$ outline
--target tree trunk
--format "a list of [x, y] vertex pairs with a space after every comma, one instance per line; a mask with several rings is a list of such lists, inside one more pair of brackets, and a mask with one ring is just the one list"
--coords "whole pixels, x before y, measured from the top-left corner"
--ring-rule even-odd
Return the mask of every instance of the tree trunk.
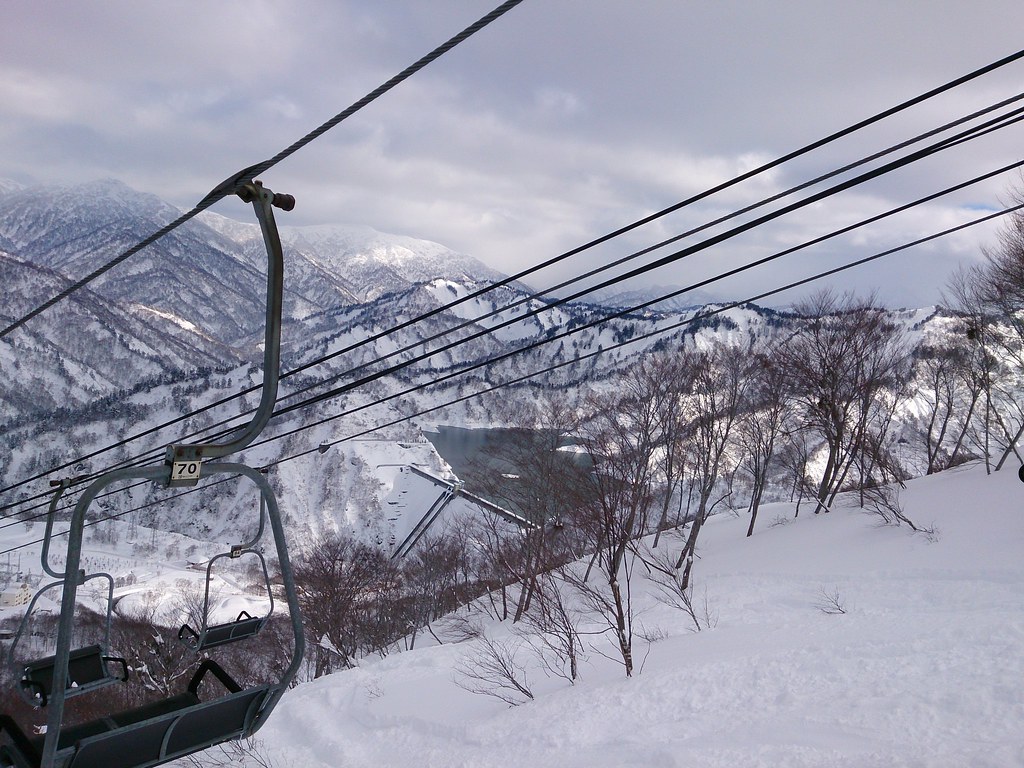
[[616, 615], [616, 633], [627, 677], [632, 677], [633, 665], [631, 639], [629, 635], [620, 587], [617, 579], [611, 579], [610, 584]]
[[751, 508], [750, 512], [751, 516], [746, 536], [751, 537], [753, 532], [761, 500], [761, 496], [763, 492], [763, 480], [755, 489], [751, 502]]

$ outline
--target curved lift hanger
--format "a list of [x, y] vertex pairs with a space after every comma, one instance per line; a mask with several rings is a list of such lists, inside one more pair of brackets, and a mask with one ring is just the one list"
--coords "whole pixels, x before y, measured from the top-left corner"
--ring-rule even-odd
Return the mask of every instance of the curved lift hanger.
[[[252, 420], [226, 442], [168, 446], [165, 463], [157, 467], [125, 468], [105, 473], [85, 488], [72, 513], [64, 573], [50, 571], [47, 561], [49, 542], [44, 542], [44, 565], [59, 581], [44, 587], [43, 591], [62, 583], [63, 590], [55, 656], [36, 662], [36, 669], [29, 672], [29, 693], [42, 691], [49, 708], [46, 735], [30, 740], [8, 715], [0, 715], [0, 733], [8, 732], [11, 743], [0, 748], [0, 765], [21, 768], [148, 768], [232, 739], [248, 737], [262, 726], [298, 671], [304, 652], [304, 635], [292, 569], [288, 557], [280, 511], [269, 481], [259, 470], [237, 462], [206, 462], [241, 450], [253, 442], [269, 421], [276, 401], [279, 373], [283, 270], [283, 254], [272, 207], [291, 210], [295, 200], [289, 195], [276, 195], [256, 181], [238, 185], [237, 195], [252, 204], [261, 227], [269, 257], [264, 357], [264, 383], [260, 404]], [[140, 478], [171, 487], [197, 485], [202, 477], [221, 474], [240, 475], [255, 484], [261, 496], [261, 533], [265, 507], [275, 542], [294, 638], [292, 659], [278, 681], [244, 689], [212, 660], [202, 661], [184, 693], [80, 725], [61, 727], [66, 697], [121, 679], [110, 672], [109, 663], [121, 663], [98, 646], [72, 650], [72, 639], [77, 588], [90, 578], [80, 567], [86, 512], [99, 494], [111, 484]], [[200, 700], [199, 688], [210, 672], [229, 693], [217, 699]], [[91, 664], [87, 677], [96, 679], [85, 686], [70, 675]], [[215, 628], [207, 627], [204, 619], [202, 633], [208, 637]], [[238, 547], [251, 551], [251, 542]], [[108, 598], [108, 620], [112, 602]]]

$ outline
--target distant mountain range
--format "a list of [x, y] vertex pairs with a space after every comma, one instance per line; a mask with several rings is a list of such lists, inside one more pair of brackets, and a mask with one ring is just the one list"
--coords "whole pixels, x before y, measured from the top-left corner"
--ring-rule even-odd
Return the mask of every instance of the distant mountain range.
[[[749, 305], [691, 323], [705, 297], [687, 295], [673, 303], [604, 321], [602, 305], [627, 308], [652, 298], [645, 292], [602, 293], [586, 301], [554, 306], [531, 297], [526, 285], [512, 284], [468, 298], [503, 276], [474, 259], [434, 243], [353, 226], [289, 227], [286, 214], [279, 215], [286, 254], [283, 371], [311, 366], [281, 383], [285, 405], [402, 362], [401, 369], [326, 401], [273, 420], [267, 434], [283, 437], [246, 453], [252, 461], [266, 462], [392, 422], [396, 425], [372, 434], [395, 440], [422, 440], [417, 423], [500, 424], [515, 410], [516, 397], [535, 397], [529, 385], [552, 389], [597, 382], [637, 357], [680, 339], [699, 337], [747, 339], [786, 331], [795, 320], [781, 312]], [[0, 426], [7, 450], [0, 452], [0, 486], [59, 465], [258, 383], [261, 379], [266, 254], [258, 226], [205, 212], [0, 341]], [[0, 320], [5, 325], [181, 215], [174, 207], [113, 180], [73, 187], [27, 187], [0, 183], [0, 275], [5, 287]], [[280, 481], [292, 497], [286, 508], [298, 520], [325, 514], [319, 501], [327, 497], [346, 510], [327, 514], [335, 521], [365, 514], [325, 491], [345, 466], [317, 465], [316, 491], [305, 471], [288, 471]], [[240, 412], [242, 402], [234, 402], [147, 436], [91, 463], [92, 470], [163, 446]], [[916, 334], [943, 334], [942, 316], [925, 310], [893, 314]], [[466, 396], [509, 380], [521, 380], [518, 389], [469, 400]], [[200, 525], [199, 508], [178, 518], [181, 525]], [[395, 333], [396, 325], [429, 312], [431, 316]], [[337, 417], [309, 431], [295, 431], [327, 417]], [[410, 425], [398, 421], [412, 413], [427, 414]], [[238, 218], [254, 218], [240, 201]], [[149, 500], [143, 491], [135, 491], [133, 502]]]
[[657, 300], [662, 296], [681, 290], [684, 286], [663, 286], [657, 289], [647, 288], [620, 291], [609, 289], [595, 291], [587, 297], [588, 301], [603, 306], [625, 308], [634, 307], [654, 301], [650, 308], [658, 311], [669, 312], [680, 312], [718, 303], [719, 299], [705, 291], [699, 290], [687, 291], [678, 296], [664, 300]]
[[[162, 376], [209, 368], [230, 368], [248, 360], [258, 360], [264, 314], [266, 255], [258, 226], [206, 212], [106, 274], [16, 333], [9, 342], [50, 358], [54, 395], [26, 399], [20, 395], [28, 371], [12, 372], [9, 356], [0, 351], [0, 398], [6, 406], [0, 420], [27, 410], [80, 405], [94, 398]], [[181, 212], [151, 195], [141, 194], [114, 180], [72, 187], [20, 187], [10, 182], [0, 185], [0, 270], [5, 286], [5, 299], [0, 306], [0, 321], [10, 322], [178, 217]], [[287, 251], [285, 323], [296, 324], [437, 278], [469, 282], [495, 279], [501, 276], [475, 260], [434, 243], [380, 233], [368, 227], [281, 228]], [[252, 214], [239, 200], [239, 217]], [[65, 371], [55, 364], [58, 349]]]

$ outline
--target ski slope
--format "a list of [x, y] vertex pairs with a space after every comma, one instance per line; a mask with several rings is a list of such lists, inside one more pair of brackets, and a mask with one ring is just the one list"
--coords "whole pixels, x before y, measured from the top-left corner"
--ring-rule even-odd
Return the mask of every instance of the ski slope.
[[[635, 649], [640, 674], [625, 680], [610, 643], [594, 636], [577, 685], [544, 674], [535, 658], [524, 652], [519, 657], [536, 698], [516, 707], [459, 688], [456, 667], [475, 652], [477, 641], [420, 647], [300, 686], [288, 693], [258, 738], [260, 754], [279, 767], [527, 767], [698, 766], [1003, 767], [1024, 765], [1024, 490], [1012, 468], [991, 476], [976, 465], [909, 482], [901, 497], [907, 514], [918, 524], [936, 527], [937, 536], [914, 535], [905, 527], [879, 526], [873, 517], [841, 503], [831, 514], [813, 515], [806, 504], [795, 521], [791, 505], [762, 508], [762, 526], [747, 540], [743, 516], [718, 515], [705, 528], [695, 570], [697, 600], [706, 600], [713, 626], [696, 633], [688, 616], [654, 599], [655, 587], [638, 573], [632, 585], [639, 613]], [[512, 627], [490, 620], [483, 625], [489, 636], [508, 639]], [[835, 601], [846, 613], [824, 612]]]

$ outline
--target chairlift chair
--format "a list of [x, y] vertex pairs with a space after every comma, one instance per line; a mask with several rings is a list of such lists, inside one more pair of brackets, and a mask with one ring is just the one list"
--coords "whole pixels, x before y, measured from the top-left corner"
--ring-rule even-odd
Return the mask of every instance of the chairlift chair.
[[[274, 686], [264, 685], [243, 689], [215, 662], [208, 659], [201, 663], [184, 692], [169, 698], [82, 724], [60, 729], [56, 744], [56, 765], [72, 768], [138, 768], [155, 765], [192, 753], [228, 739], [242, 737], [251, 732], [261, 707]], [[27, 737], [9, 716], [0, 715], [0, 734], [7, 732], [11, 743], [0, 748], [0, 765], [16, 768], [38, 768], [47, 764], [44, 760], [46, 736]], [[227, 695], [206, 701], [200, 699], [199, 688], [210, 671], [227, 691]]]
[[[250, 547], [235, 547], [229, 552], [219, 554], [210, 560], [206, 573], [204, 598], [199, 629], [193, 629], [187, 622], [183, 624], [178, 633], [178, 639], [194, 650], [201, 652], [215, 647], [255, 636], [264, 626], [274, 611], [274, 601], [268, 568], [265, 559], [261, 553]], [[208, 623], [210, 611], [210, 594], [213, 566], [216, 561], [223, 558], [237, 559], [245, 555], [255, 556], [260, 564], [264, 582], [270, 603], [267, 613], [262, 616], [252, 616], [246, 610], [241, 611], [234, 620], [212, 625]]]
[[[204, 597], [199, 628], [194, 630], [187, 622], [183, 624], [178, 633], [178, 639], [196, 651], [200, 651], [256, 636], [272, 615], [274, 607], [274, 600], [269, 573], [265, 559], [257, 547], [263, 536], [265, 530], [267, 501], [261, 490], [258, 529], [250, 540], [231, 547], [228, 552], [221, 553], [212, 558], [207, 565], [204, 592]], [[210, 612], [210, 594], [214, 563], [223, 558], [237, 559], [250, 554], [258, 559], [263, 576], [263, 580], [270, 603], [266, 615], [254, 617], [244, 610], [232, 621], [212, 625], [208, 624]]]
[[[24, 699], [33, 706], [45, 707], [53, 694], [54, 674], [57, 656], [52, 655], [21, 664], [17, 651], [23, 638], [27, 635], [41, 598], [50, 591], [65, 587], [69, 571], [59, 572], [49, 563], [49, 551], [53, 536], [53, 525], [58, 502], [71, 481], [65, 479], [51, 483], [57, 490], [50, 502], [40, 559], [43, 571], [56, 579], [37, 591], [28, 606], [12, 642], [8, 657], [13, 676]], [[113, 607], [113, 578], [105, 573], [86, 574], [78, 571], [74, 579], [78, 587], [93, 579], [106, 580], [106, 610], [101, 641], [70, 650], [68, 654], [68, 669], [65, 682], [64, 698], [90, 692], [113, 683], [128, 681], [128, 669], [125, 659], [109, 654], [111, 624]]]
[[[30, 739], [7, 713], [0, 715], [0, 768], [149, 768], [232, 739], [252, 736], [263, 724], [299, 670], [304, 652], [303, 626], [280, 511], [268, 479], [259, 470], [240, 463], [211, 462], [247, 447], [257, 438], [269, 420], [275, 405], [279, 375], [283, 256], [272, 207], [292, 210], [294, 197], [275, 194], [258, 183], [234, 176], [222, 185], [252, 203], [263, 233], [269, 259], [264, 357], [264, 381], [261, 401], [252, 420], [224, 444], [169, 445], [164, 465], [124, 468], [103, 473], [85, 488], [74, 507], [69, 528], [65, 572], [51, 570], [47, 560], [56, 500], [52, 504], [42, 555], [44, 567], [56, 580], [63, 588], [55, 655], [30, 665], [28, 690], [42, 691], [48, 705], [46, 734]], [[259, 538], [264, 528], [263, 508], [270, 521], [294, 637], [292, 658], [276, 682], [243, 688], [210, 658], [200, 664], [184, 693], [79, 725], [63, 724], [64, 704], [69, 695], [98, 687], [100, 679], [107, 681], [114, 658], [106, 655], [101, 646], [71, 649], [78, 586], [102, 574], [88, 576], [80, 569], [86, 514], [96, 497], [112, 484], [129, 480], [148, 480], [167, 487], [196, 486], [204, 478], [217, 474], [246, 477], [258, 487], [262, 501]], [[210, 672], [228, 693], [218, 698], [201, 700], [200, 687]], [[80, 666], [87, 669], [88, 687], [73, 679]], [[217, 627], [204, 627], [195, 637], [212, 640]], [[112, 610], [112, 578], [107, 606]], [[71, 481], [61, 481], [61, 493]]]
[[[68, 652], [68, 669], [65, 682], [64, 698], [90, 692], [116, 682], [126, 682], [128, 678], [128, 668], [125, 658], [108, 654], [112, 598], [112, 586], [107, 598], [108, 612], [105, 622], [103, 641], [73, 649]], [[47, 585], [35, 595], [28, 608], [12, 644], [9, 655], [10, 665], [21, 695], [32, 706], [45, 707], [53, 694], [54, 675], [57, 658], [56, 654], [22, 663], [18, 662], [16, 650], [31, 621], [32, 614], [40, 597], [48, 591], [64, 585], [59, 581]], [[82, 583], [94, 578], [110, 578], [108, 574], [95, 574], [85, 578]]]
[[[304, 650], [304, 636], [294, 579], [288, 558], [280, 512], [266, 476], [249, 466], [233, 463], [215, 463], [204, 467], [204, 475], [243, 475], [257, 484], [266, 501], [266, 508], [276, 546], [294, 638], [291, 661], [277, 681], [244, 688], [210, 658], [201, 663], [184, 693], [82, 724], [69, 726], [62, 723], [64, 703], [69, 696], [100, 686], [70, 686], [80, 654], [83, 666], [95, 663], [100, 646], [72, 650], [73, 614], [79, 580], [71, 579], [64, 582], [56, 655], [34, 663], [32, 685], [45, 688], [48, 713], [47, 734], [34, 738], [27, 736], [8, 715], [0, 715], [0, 734], [8, 738], [0, 748], [0, 768], [149, 768], [228, 740], [248, 737], [261, 727], [297, 673]], [[72, 516], [67, 559], [68, 572], [79, 572], [86, 511], [95, 496], [117, 480], [167, 478], [165, 468], [131, 468], [112, 472], [93, 482], [81, 496]], [[208, 673], [212, 673], [227, 693], [219, 698], [202, 700], [199, 688]], [[211, 627], [207, 629], [206, 648], [212, 646]], [[108, 677], [112, 661], [106, 660]]]

